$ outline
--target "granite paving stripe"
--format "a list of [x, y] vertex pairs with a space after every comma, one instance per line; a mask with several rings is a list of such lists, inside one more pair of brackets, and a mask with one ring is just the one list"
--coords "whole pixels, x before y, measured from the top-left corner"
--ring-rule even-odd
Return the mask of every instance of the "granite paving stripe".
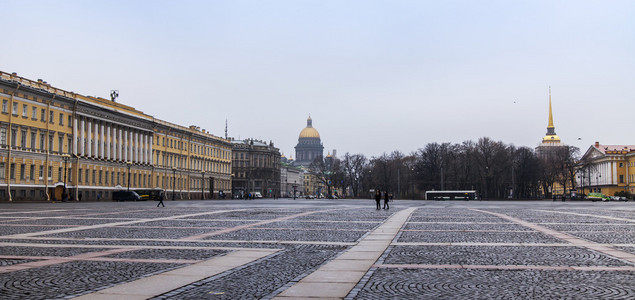
[[[67, 262], [70, 261], [103, 261], [126, 262], [151, 263], [190, 264], [197, 263], [201, 260], [175, 259], [153, 259], [131, 258], [104, 257], [89, 257], [87, 258], [69, 257], [35, 256], [9, 256], [1, 255], [0, 259], [42, 260], [46, 260], [63, 261]], [[0, 268], [0, 274], [2, 271]]]
[[412, 264], [376, 264], [372, 267], [379, 268], [415, 269], [474, 269], [497, 270], [553, 270], [572, 271], [576, 270], [593, 271], [614, 271], [631, 272], [635, 271], [635, 267], [631, 266], [546, 266], [524, 265], [460, 265], [456, 264], [438, 265]]
[[[273, 299], [319, 298], [342, 298], [346, 297], [388, 247], [405, 223], [408, 218], [417, 208], [407, 208], [394, 214], [381, 225], [355, 245], [345, 252], [322, 266], [317, 270], [283, 291]], [[337, 276], [333, 276], [334, 272], [341, 272], [351, 277], [347, 278], [346, 282], [342, 282]], [[331, 277], [331, 280], [325, 280]]]
[[543, 233], [563, 240], [574, 245], [584, 247], [601, 252], [608, 255], [622, 259], [635, 265], [635, 255], [621, 250], [615, 249], [609, 246], [600, 245], [600, 244], [585, 240], [560, 232], [529, 222], [499, 213], [476, 209], [471, 209], [473, 210], [494, 215], [524, 226]]
[[188, 217], [215, 214], [233, 211], [242, 211], [246, 209], [237, 209], [235, 210], [224, 210], [181, 215], [148, 219], [143, 219], [121, 222], [110, 223], [93, 225], [70, 228], [51, 230], [33, 233], [10, 235], [12, 236], [4, 236], [10, 238], [25, 238], [42, 235], [63, 233], [77, 231], [100, 228], [142, 223], [150, 221], [166, 220], [170, 220], [183, 218]]
[[554, 211], [546, 210], [537, 210], [539, 211], [558, 214], [573, 215], [578, 216], [591, 217], [604, 219], [615, 220], [620, 221], [631, 222], [635, 223], [635, 219], [622, 218], [618, 217], [606, 216], [601, 215], [587, 214], [571, 212]]
[[129, 299], [146, 299], [166, 293], [181, 287], [238, 267], [266, 257], [279, 251], [279, 249], [260, 249], [258, 250], [242, 250], [230, 253], [226, 255], [180, 268], [119, 285], [75, 298], [73, 299], [80, 299], [92, 300], [120, 298]]
[[250, 228], [264, 225], [276, 222], [284, 221], [293, 219], [304, 216], [331, 211], [341, 210], [343, 209], [327, 209], [329, 210], [312, 211], [295, 214], [288, 216], [273, 219], [269, 220], [265, 220], [250, 224], [241, 225], [230, 228], [228, 228], [203, 234], [196, 235], [180, 238], [186, 240], [201, 240], [210, 237], [228, 233]]

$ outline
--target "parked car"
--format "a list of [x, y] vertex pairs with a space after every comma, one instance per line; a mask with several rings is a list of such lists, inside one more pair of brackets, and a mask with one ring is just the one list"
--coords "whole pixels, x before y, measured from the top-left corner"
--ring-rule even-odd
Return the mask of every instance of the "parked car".
[[115, 201], [141, 201], [142, 199], [136, 192], [132, 191], [114, 191], [112, 197], [114, 202]]

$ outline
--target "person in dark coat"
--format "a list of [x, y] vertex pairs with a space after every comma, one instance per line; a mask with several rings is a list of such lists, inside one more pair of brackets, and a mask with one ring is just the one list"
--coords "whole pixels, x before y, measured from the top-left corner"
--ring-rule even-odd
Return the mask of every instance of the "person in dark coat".
[[160, 204], [161, 205], [164, 207], [166, 206], [164, 205], [163, 201], [165, 197], [164, 193], [162, 191], [159, 196], [159, 203], [157, 205], [158, 208]]
[[381, 209], [381, 192], [378, 188], [376, 191], [375, 197], [376, 203], [376, 209], [379, 210]]
[[384, 209], [388, 210], [389, 208], [390, 195], [389, 194], [386, 190], [384, 193], [384, 204], [383, 209]]

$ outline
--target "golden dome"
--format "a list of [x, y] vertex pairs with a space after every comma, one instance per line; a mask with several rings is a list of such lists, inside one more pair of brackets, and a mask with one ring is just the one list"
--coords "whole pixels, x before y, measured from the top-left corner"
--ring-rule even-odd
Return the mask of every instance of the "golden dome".
[[302, 130], [299, 136], [299, 138], [320, 138], [320, 136], [318, 132], [315, 128], [309, 127], [307, 127]]
[[312, 127], [312, 120], [310, 116], [309, 117], [307, 120], [307, 127], [302, 130], [299, 136], [299, 138], [320, 138], [320, 136], [318, 132], [315, 128]]
[[560, 142], [561, 140], [558, 135], [545, 135], [547, 136], [543, 137], [543, 142]]

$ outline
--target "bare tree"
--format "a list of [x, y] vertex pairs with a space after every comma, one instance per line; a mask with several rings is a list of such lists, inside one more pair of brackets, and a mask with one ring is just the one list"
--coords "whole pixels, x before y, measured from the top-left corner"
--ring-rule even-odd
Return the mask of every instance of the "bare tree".
[[359, 195], [360, 188], [363, 175], [364, 169], [368, 163], [368, 159], [362, 154], [357, 154], [351, 155], [348, 153], [346, 153], [342, 161], [342, 166], [345, 176], [345, 182], [350, 186], [353, 193], [353, 197], [357, 198]]

